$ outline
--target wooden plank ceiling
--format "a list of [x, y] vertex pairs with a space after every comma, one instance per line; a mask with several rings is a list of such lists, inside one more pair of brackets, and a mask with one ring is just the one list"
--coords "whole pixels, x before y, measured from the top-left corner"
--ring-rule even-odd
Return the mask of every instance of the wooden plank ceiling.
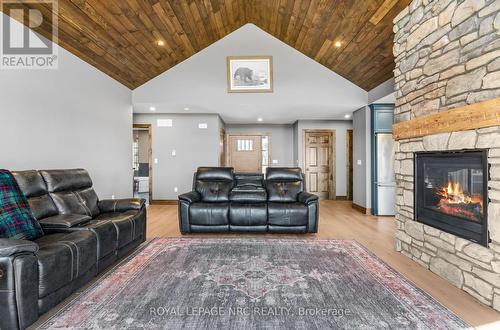
[[[59, 32], [58, 44], [130, 88], [134, 89], [247, 23], [252, 23], [364, 89], [369, 90], [391, 77], [394, 66], [392, 51], [392, 20], [412, 0], [59, 0], [58, 22]], [[44, 23], [35, 30], [50, 39], [51, 9], [41, 2], [20, 5], [40, 10], [44, 16]]]

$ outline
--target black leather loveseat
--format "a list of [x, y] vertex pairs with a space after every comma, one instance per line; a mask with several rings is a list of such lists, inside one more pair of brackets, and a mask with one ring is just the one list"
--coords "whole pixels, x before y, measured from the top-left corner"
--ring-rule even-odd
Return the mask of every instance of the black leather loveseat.
[[92, 187], [92, 181], [86, 170], [80, 169], [68, 170], [27, 171], [13, 172], [15, 178], [28, 200], [34, 215], [43, 228], [45, 235], [34, 241], [0, 238], [0, 329], [24, 329], [38, 319], [39, 315], [43, 314], [114, 262], [144, 241], [146, 233], [146, 212], [144, 200], [138, 199], [110, 200], [99, 200]]
[[304, 177], [299, 168], [267, 168], [265, 181], [263, 174], [234, 174], [233, 168], [223, 167], [200, 167], [194, 175], [193, 188], [191, 192], [179, 196], [179, 217], [181, 233], [204, 232], [260, 232], [283, 233], [316, 233], [318, 226], [318, 197], [304, 191]]

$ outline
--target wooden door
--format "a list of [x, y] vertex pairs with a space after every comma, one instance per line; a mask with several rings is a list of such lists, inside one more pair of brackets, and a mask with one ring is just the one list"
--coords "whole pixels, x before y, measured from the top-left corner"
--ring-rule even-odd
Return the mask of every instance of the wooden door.
[[260, 173], [262, 169], [262, 144], [260, 135], [229, 135], [229, 166], [234, 167], [235, 172]]
[[348, 128], [347, 133], [347, 171], [348, 175], [347, 192], [347, 199], [349, 200], [353, 200], [353, 130]]
[[333, 191], [333, 169], [332, 169], [334, 162], [332, 149], [333, 143], [333, 131], [313, 131], [305, 130], [305, 164], [306, 186], [306, 190], [311, 193], [315, 194], [321, 199], [328, 199], [333, 198], [332, 189]]
[[226, 151], [226, 134], [224, 129], [222, 128], [220, 129], [219, 142], [219, 166], [223, 167], [224, 165], [225, 167], [226, 154], [225, 149]]

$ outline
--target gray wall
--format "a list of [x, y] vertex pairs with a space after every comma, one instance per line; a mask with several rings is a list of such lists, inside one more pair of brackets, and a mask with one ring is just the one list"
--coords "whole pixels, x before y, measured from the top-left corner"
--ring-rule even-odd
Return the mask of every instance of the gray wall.
[[[256, 133], [269, 134], [271, 139], [271, 151], [270, 166], [293, 166], [294, 163], [293, 158], [293, 132], [292, 125], [258, 125], [252, 124], [248, 125], [240, 124], [228, 124], [225, 126], [226, 132], [234, 134], [239, 133]], [[278, 164], [273, 164], [271, 160], [277, 160]]]
[[[374, 88], [367, 93], [368, 103], [369, 104], [376, 103], [374, 102], [381, 103], [394, 103], [394, 101], [390, 102], [390, 100], [385, 100], [383, 99], [389, 95], [390, 95], [394, 94], [395, 88], [395, 83], [394, 78], [392, 78]], [[391, 97], [394, 98], [394, 96]]]
[[[371, 152], [370, 127], [370, 108], [367, 106], [358, 110], [353, 113], [353, 195], [353, 203], [366, 208], [371, 208]], [[361, 160], [361, 164], [357, 163]]]
[[[168, 200], [177, 199], [177, 195], [191, 190], [193, 172], [200, 166], [218, 166], [219, 154], [219, 130], [222, 124], [217, 115], [189, 114], [135, 114], [133, 120], [137, 124], [152, 124], [153, 182], [153, 200]], [[157, 119], [173, 119], [173, 127], [157, 127]], [[208, 129], [202, 129], [198, 128], [198, 123], [207, 123]], [[176, 156], [172, 155], [172, 150], [176, 150]], [[173, 191], [176, 186], [179, 192]], [[159, 163], [154, 163], [156, 158]]]
[[219, 115], [218, 117], [219, 123], [219, 127], [225, 129], [225, 125], [226, 125], [225, 123]]
[[347, 120], [343, 121], [322, 121], [300, 120], [297, 123], [297, 133], [298, 138], [297, 142], [298, 158], [298, 163], [300, 167], [304, 168], [304, 129], [326, 129], [335, 130], [336, 134], [336, 145], [335, 143], [336, 153], [336, 196], [347, 196], [347, 170], [346, 166], [347, 162], [347, 135], [347, 129], [352, 129], [352, 122]]
[[[159, 200], [176, 199], [179, 194], [191, 190], [192, 176], [198, 166], [218, 166], [219, 130], [223, 124], [217, 115], [205, 114], [134, 114], [134, 124], [152, 124], [153, 154], [153, 159], [158, 159], [158, 163], [153, 163], [153, 199]], [[272, 153], [271, 158], [278, 160], [278, 164], [271, 164], [271, 166], [294, 166], [294, 154], [298, 152], [297, 156], [302, 163], [303, 143], [302, 129], [336, 129], [336, 172], [337, 186], [336, 191], [338, 196], [346, 196], [346, 130], [353, 127], [351, 121], [300, 121], [293, 125], [272, 125], [268, 124], [258, 125], [225, 124], [226, 133], [270, 133]], [[157, 127], [157, 119], [173, 119], [173, 127]], [[198, 129], [198, 123], [208, 123], [208, 129]], [[176, 156], [172, 156], [172, 150], [176, 150]], [[173, 191], [178, 186], [178, 192]], [[296, 144], [293, 139], [297, 139]]]
[[121, 197], [132, 197], [132, 120], [131, 91], [127, 88], [60, 47], [58, 53], [59, 68], [54, 70], [0, 70], [0, 113], [2, 125], [0, 132], [0, 167], [12, 170], [68, 168], [82, 167], [88, 170], [94, 182], [94, 186], [100, 198]]

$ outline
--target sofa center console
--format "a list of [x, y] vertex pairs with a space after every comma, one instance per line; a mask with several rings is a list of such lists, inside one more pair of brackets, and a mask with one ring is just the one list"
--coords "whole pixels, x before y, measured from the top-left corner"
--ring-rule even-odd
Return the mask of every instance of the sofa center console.
[[264, 179], [262, 174], [247, 174], [241, 173], [239, 174], [235, 174], [235, 185], [232, 189], [229, 195], [229, 200], [232, 202], [255, 203], [262, 203], [267, 201], [267, 193], [264, 187]]

